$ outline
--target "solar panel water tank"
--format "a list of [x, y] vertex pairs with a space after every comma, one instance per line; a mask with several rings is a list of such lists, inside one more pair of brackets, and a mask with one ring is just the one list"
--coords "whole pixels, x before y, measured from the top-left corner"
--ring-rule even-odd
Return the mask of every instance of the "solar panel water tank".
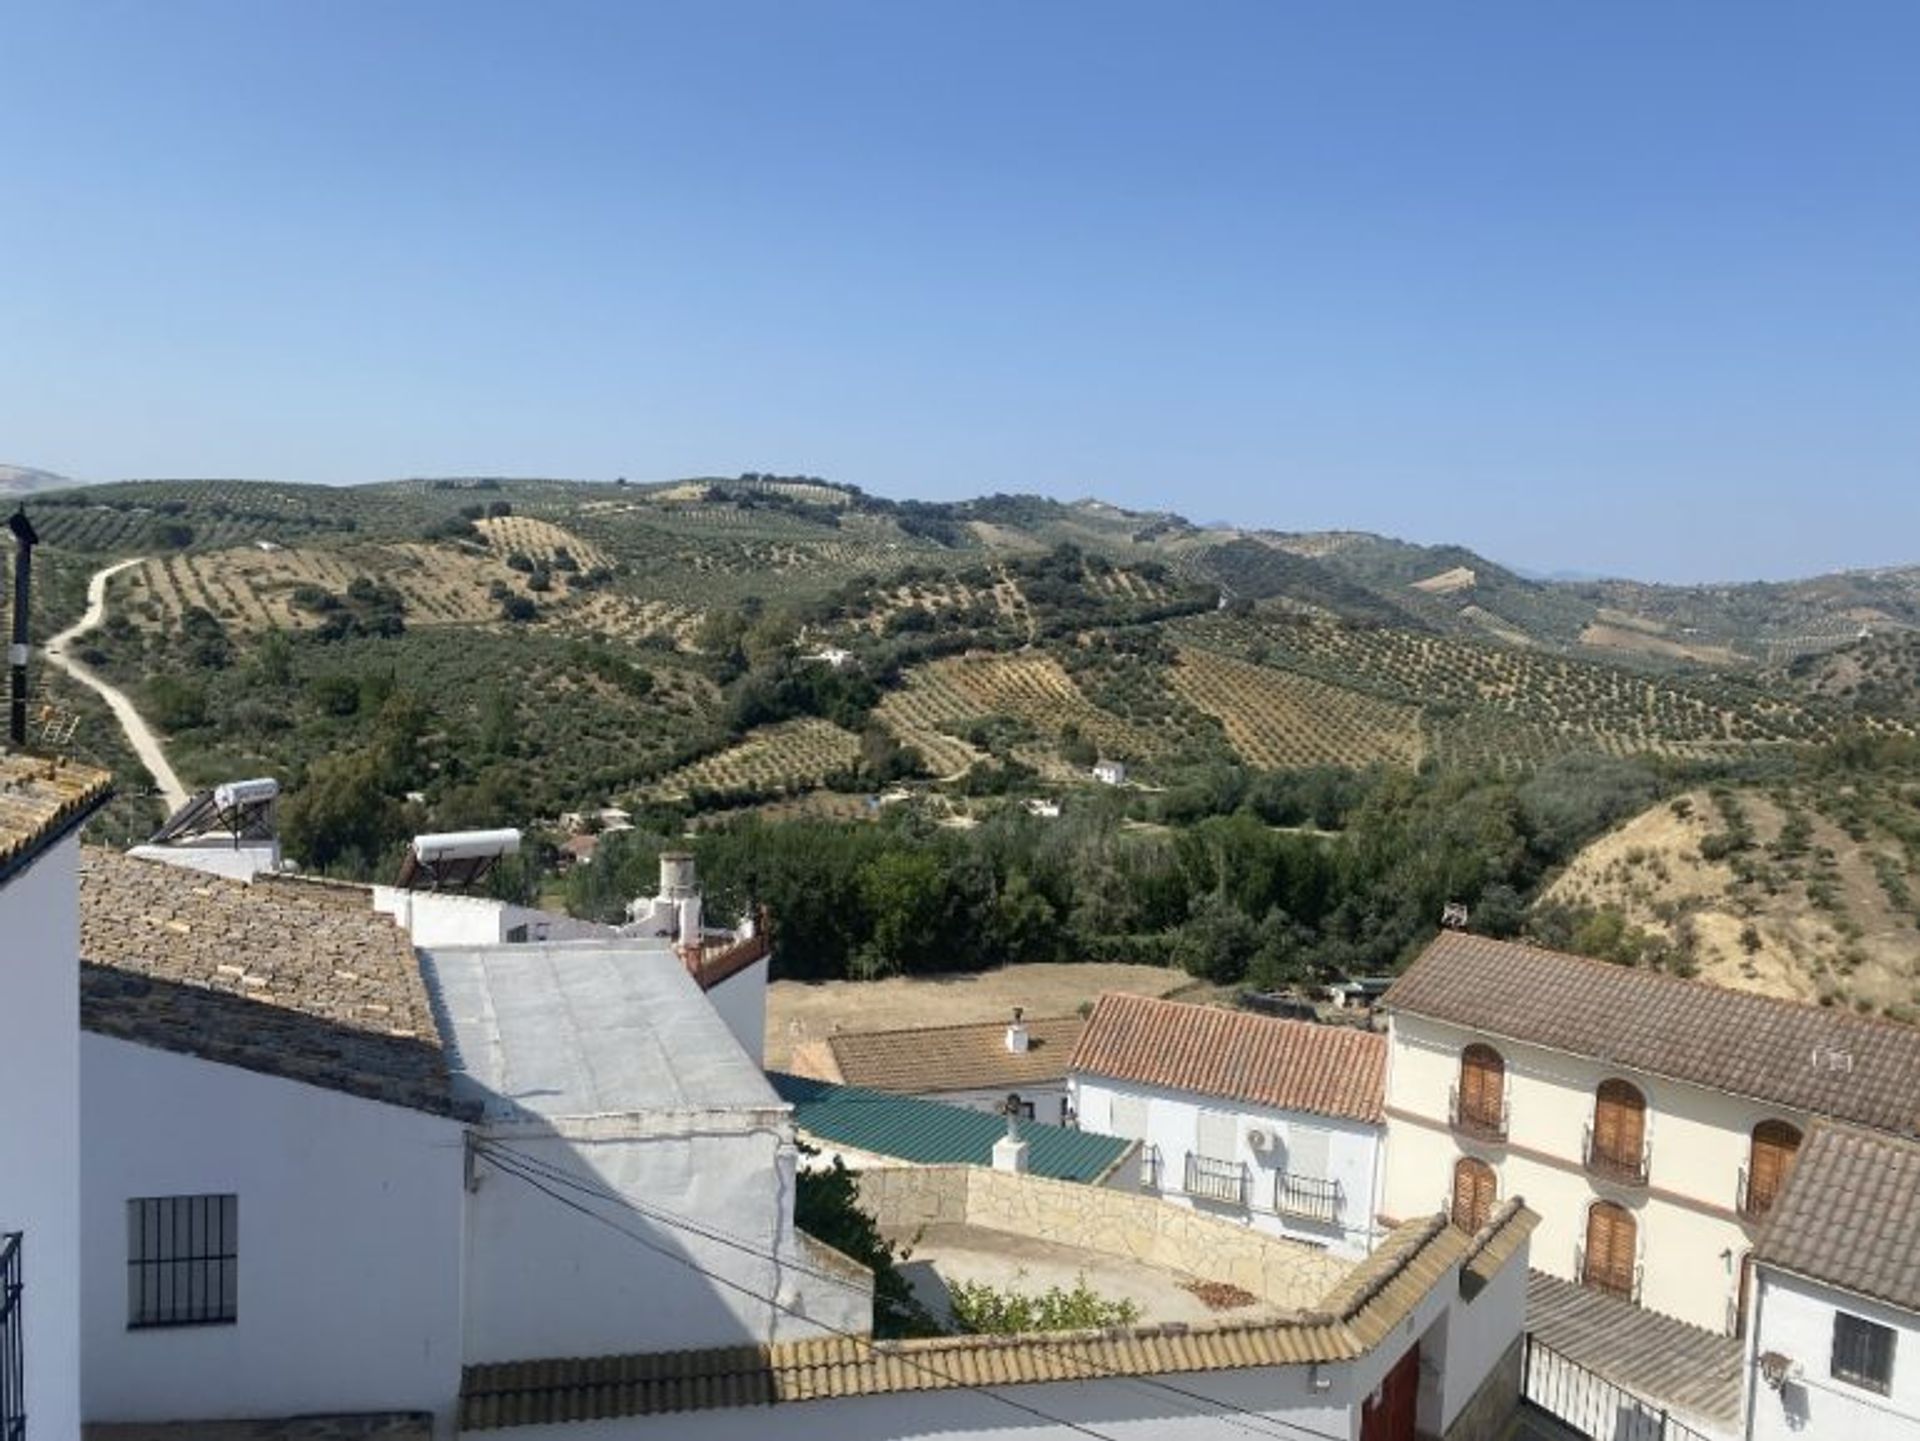
[[398, 883], [404, 889], [438, 889], [471, 886], [485, 877], [502, 857], [519, 853], [522, 832], [511, 828], [426, 834], [414, 837], [401, 867]]
[[213, 798], [216, 806], [223, 811], [233, 811], [268, 803], [276, 799], [280, 791], [279, 781], [269, 777], [220, 783], [214, 787]]

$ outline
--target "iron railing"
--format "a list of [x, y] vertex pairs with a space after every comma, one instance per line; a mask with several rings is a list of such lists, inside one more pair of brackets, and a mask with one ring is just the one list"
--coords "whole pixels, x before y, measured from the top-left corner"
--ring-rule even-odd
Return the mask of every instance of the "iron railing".
[[1508, 1135], [1509, 1105], [1504, 1095], [1495, 1111], [1489, 1111], [1464, 1104], [1458, 1086], [1450, 1087], [1449, 1106], [1449, 1120], [1454, 1130], [1465, 1135], [1485, 1140], [1504, 1141]]
[[1592, 1122], [1586, 1124], [1583, 1142], [1583, 1155], [1585, 1167], [1590, 1173], [1618, 1183], [1639, 1186], [1647, 1185], [1650, 1166], [1650, 1142], [1644, 1143], [1637, 1155], [1619, 1155], [1599, 1147]]
[[1331, 1223], [1339, 1219], [1343, 1201], [1340, 1183], [1334, 1179], [1324, 1179], [1279, 1172], [1275, 1174], [1274, 1210], [1281, 1215]]
[[1244, 1208], [1248, 1205], [1249, 1176], [1245, 1163], [1225, 1161], [1189, 1152], [1186, 1157], [1183, 1191], [1188, 1195]]
[[1747, 1165], [1743, 1164], [1738, 1169], [1736, 1188], [1736, 1211], [1745, 1219], [1751, 1221], [1762, 1221], [1770, 1212], [1778, 1193], [1778, 1187], [1771, 1193], [1759, 1196], [1754, 1194], [1751, 1184], [1751, 1174]]
[[24, 1441], [26, 1422], [24, 1403], [24, 1342], [22, 1322], [22, 1237], [20, 1233], [0, 1234], [0, 1441]]
[[1145, 1191], [1159, 1192], [1163, 1187], [1163, 1163], [1161, 1153], [1157, 1146], [1147, 1144], [1142, 1146], [1139, 1155], [1140, 1172], [1139, 1177], [1141, 1188]]
[[1585, 1436], [1600, 1441], [1710, 1441], [1710, 1437], [1679, 1420], [1657, 1402], [1639, 1396], [1544, 1344], [1532, 1332], [1525, 1336], [1522, 1394], [1526, 1402]]

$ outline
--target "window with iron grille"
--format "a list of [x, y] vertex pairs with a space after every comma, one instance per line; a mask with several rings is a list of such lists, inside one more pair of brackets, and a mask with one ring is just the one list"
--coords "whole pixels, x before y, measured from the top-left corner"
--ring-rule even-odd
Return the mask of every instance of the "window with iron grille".
[[1835, 1312], [1830, 1373], [1836, 1378], [1882, 1394], [1890, 1392], [1896, 1335], [1891, 1328], [1842, 1312]]
[[237, 1318], [237, 1196], [230, 1194], [136, 1198], [128, 1202], [129, 1328], [233, 1323]]

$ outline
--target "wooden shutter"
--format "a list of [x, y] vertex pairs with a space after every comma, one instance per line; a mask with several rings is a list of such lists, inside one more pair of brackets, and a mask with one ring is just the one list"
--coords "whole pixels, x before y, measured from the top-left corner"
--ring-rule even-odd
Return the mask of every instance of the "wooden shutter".
[[1454, 1171], [1451, 1219], [1454, 1225], [1470, 1232], [1477, 1232], [1490, 1216], [1496, 1198], [1497, 1178], [1488, 1163], [1466, 1156], [1457, 1161]]
[[1628, 1299], [1632, 1299], [1636, 1249], [1636, 1225], [1632, 1214], [1612, 1202], [1598, 1202], [1589, 1209], [1582, 1281], [1587, 1285]]
[[1477, 1043], [1466, 1047], [1461, 1056], [1460, 1097], [1462, 1119], [1491, 1128], [1499, 1127], [1504, 1098], [1504, 1060], [1492, 1047]]
[[1596, 1098], [1594, 1140], [1595, 1159], [1609, 1167], [1637, 1174], [1643, 1151], [1645, 1132], [1645, 1101], [1639, 1090], [1626, 1081], [1613, 1079], [1601, 1083]]
[[1746, 1204], [1749, 1215], [1764, 1215], [1772, 1206], [1784, 1186], [1801, 1142], [1801, 1133], [1797, 1128], [1783, 1121], [1768, 1120], [1755, 1127], [1752, 1134]]

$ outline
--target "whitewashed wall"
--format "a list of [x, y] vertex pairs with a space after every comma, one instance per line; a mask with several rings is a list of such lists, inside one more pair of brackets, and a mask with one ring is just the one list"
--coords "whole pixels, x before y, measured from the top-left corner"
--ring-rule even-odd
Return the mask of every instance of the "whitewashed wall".
[[710, 1004], [757, 1067], [764, 1068], [767, 990], [770, 961], [763, 959], [735, 974], [706, 992]]
[[[1920, 1441], [1920, 1316], [1762, 1266], [1756, 1270], [1756, 1318], [1747, 1349], [1751, 1441], [1806, 1441], [1810, 1438], [1852, 1438], [1856, 1441]], [[1884, 1396], [1830, 1375], [1834, 1317], [1839, 1310], [1896, 1330], [1891, 1391]], [[1758, 1382], [1753, 1359], [1769, 1351], [1789, 1357], [1799, 1366], [1799, 1375], [1778, 1391]]]
[[[1751, 1130], [1759, 1121], [1778, 1117], [1805, 1130], [1810, 1118], [1800, 1113], [1542, 1048], [1487, 1037], [1420, 1017], [1394, 1016], [1389, 1031], [1387, 1173], [1382, 1211], [1395, 1219], [1429, 1213], [1447, 1204], [1456, 1158], [1477, 1155], [1495, 1169], [1500, 1200], [1519, 1194], [1543, 1218], [1532, 1244], [1535, 1267], [1565, 1279], [1576, 1279], [1575, 1258], [1584, 1241], [1587, 1210], [1599, 1198], [1623, 1204], [1635, 1217], [1644, 1270], [1643, 1305], [1717, 1333], [1732, 1330], [1741, 1263], [1752, 1241], [1735, 1210], [1740, 1170], [1748, 1162]], [[1648, 1187], [1625, 1186], [1590, 1177], [1581, 1154], [1598, 1084], [1613, 1075], [1629, 1080], [1645, 1093], [1651, 1159]], [[1506, 1061], [1510, 1112], [1507, 1144], [1486, 1144], [1454, 1135], [1447, 1112], [1464, 1046], [1478, 1039], [1494, 1046]]]
[[415, 947], [423, 948], [502, 944], [515, 928], [526, 926], [528, 941], [605, 938], [615, 934], [609, 926], [477, 896], [409, 890], [387, 886], [372, 887], [374, 911], [391, 916], [409, 934]]
[[792, 1222], [796, 1154], [785, 1112], [726, 1111], [650, 1114], [643, 1134], [626, 1118], [609, 1118], [606, 1127], [574, 1122], [566, 1138], [535, 1130], [489, 1129], [488, 1142], [512, 1149], [522, 1170], [546, 1168], [548, 1194], [507, 1170], [484, 1162], [468, 1207], [466, 1357], [472, 1363], [682, 1349], [871, 1329], [871, 1278], [863, 1271], [822, 1274], [817, 1256], [798, 1241]]
[[250, 881], [259, 873], [278, 871], [281, 858], [278, 841], [264, 842], [248, 842], [237, 845], [212, 843], [197, 845], [142, 845], [131, 848], [127, 853], [132, 857], [204, 872], [242, 881]]
[[80, 1308], [79, 1290], [80, 1108], [77, 965], [78, 941], [77, 839], [69, 837], [0, 885], [0, 1098], [0, 1231], [22, 1231], [24, 1379], [29, 1441], [68, 1441], [78, 1434], [81, 1413], [79, 1392]]
[[[1198, 1205], [1210, 1213], [1240, 1217], [1264, 1231], [1324, 1245], [1345, 1254], [1360, 1255], [1371, 1249], [1377, 1230], [1373, 1221], [1382, 1170], [1382, 1128], [1308, 1113], [1284, 1111], [1186, 1092], [1142, 1086], [1078, 1073], [1068, 1079], [1069, 1093], [1083, 1131], [1127, 1137], [1157, 1148], [1162, 1163], [1161, 1190], [1170, 1202]], [[1252, 1206], [1244, 1212], [1204, 1200], [1195, 1202], [1180, 1193], [1187, 1153], [1199, 1150], [1203, 1110], [1226, 1117], [1220, 1127], [1231, 1134], [1232, 1153], [1215, 1158], [1245, 1163], [1251, 1176]], [[1275, 1174], [1291, 1165], [1324, 1168], [1323, 1177], [1341, 1183], [1342, 1205], [1336, 1225], [1276, 1214], [1273, 1209]], [[1256, 1151], [1248, 1138], [1254, 1131], [1279, 1133], [1280, 1146]]]
[[[83, 1179], [84, 1413], [89, 1421], [200, 1419], [397, 1409], [450, 1411], [459, 1385], [463, 1131], [455, 1121], [91, 1034], [82, 1040]], [[130, 1198], [232, 1192], [238, 1198], [239, 1284], [236, 1325], [128, 1330], [127, 1203]]]

